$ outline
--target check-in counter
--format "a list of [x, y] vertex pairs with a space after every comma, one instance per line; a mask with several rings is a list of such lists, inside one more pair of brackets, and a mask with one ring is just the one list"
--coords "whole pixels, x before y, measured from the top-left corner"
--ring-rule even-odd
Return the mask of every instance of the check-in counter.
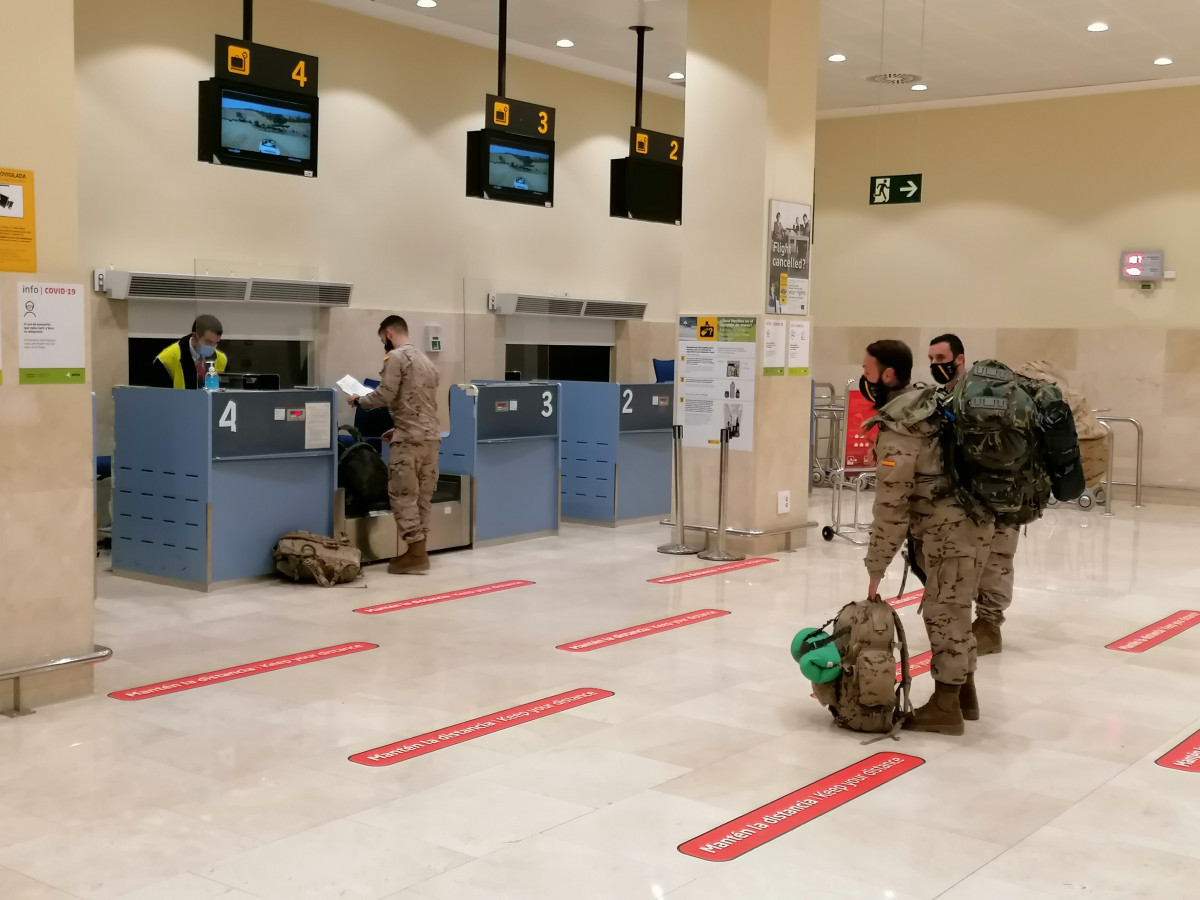
[[213, 391], [125, 387], [114, 389], [113, 573], [208, 591], [216, 584], [272, 574], [275, 570], [272, 551], [282, 534], [295, 530], [332, 534], [336, 485], [335, 392], [325, 389], [274, 391]]
[[471, 476], [474, 491], [473, 543], [477, 545], [557, 534], [559, 526], [559, 459], [560, 387], [554, 383], [490, 382], [450, 388], [450, 433], [443, 438], [438, 462], [442, 474]]
[[579, 382], [562, 382], [561, 466], [562, 470], [561, 505], [563, 520], [613, 526], [618, 524], [660, 518], [671, 513], [672, 434], [674, 385]]

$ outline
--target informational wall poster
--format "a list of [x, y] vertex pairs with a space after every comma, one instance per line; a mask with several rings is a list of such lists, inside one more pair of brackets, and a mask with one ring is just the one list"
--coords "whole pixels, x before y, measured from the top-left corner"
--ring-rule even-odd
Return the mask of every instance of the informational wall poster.
[[77, 284], [60, 284], [23, 282], [18, 284], [19, 358], [19, 384], [86, 384], [86, 371], [84, 286]]
[[757, 347], [757, 320], [753, 317], [691, 317], [679, 319], [679, 401], [676, 421], [683, 426], [683, 441], [686, 446], [699, 447], [720, 446], [720, 429], [729, 428], [730, 450], [753, 450], [753, 418]]
[[788, 323], [787, 372], [788, 376], [808, 376], [810, 372], [810, 321], [792, 321]]
[[788, 337], [787, 320], [767, 319], [764, 323], [764, 349], [763, 376], [782, 376], [787, 374], [788, 362], [788, 348], [787, 343]]
[[769, 266], [767, 297], [767, 314], [808, 315], [810, 274], [809, 268], [812, 206], [773, 200], [769, 204], [768, 224]]
[[34, 173], [30, 171], [0, 167], [0, 271], [19, 272], [37, 272], [36, 230], [34, 188]]

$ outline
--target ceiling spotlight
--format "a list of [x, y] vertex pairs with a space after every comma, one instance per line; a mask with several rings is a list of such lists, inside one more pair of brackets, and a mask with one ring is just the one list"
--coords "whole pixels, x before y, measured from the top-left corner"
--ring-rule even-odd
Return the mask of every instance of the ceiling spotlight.
[[685, 74], [681, 72], [673, 72], [669, 74], [668, 79], [676, 81], [680, 81], [685, 79]]
[[843, 54], [839, 53], [834, 54], [829, 56], [827, 61], [838, 63], [846, 61], [847, 57]]
[[426, 9], [434, 8], [438, 5], [436, 0], [416, 0], [416, 5], [420, 8], [428, 8]]
[[1154, 65], [1159, 66], [1167, 66], [1173, 64], [1173, 59], [1166, 57], [1161, 57], [1154, 60]]
[[919, 83], [912, 85], [911, 90], [916, 91], [924, 91], [928, 90], [928, 86], [923, 83]]
[[556, 45], [557, 46], [564, 49], [574, 47], [574, 43], [571, 39], [564, 39], [557, 40]]
[[1108, 24], [1103, 22], [1094, 22], [1087, 27], [1087, 31], [1095, 33], [1106, 32], [1109, 28]]

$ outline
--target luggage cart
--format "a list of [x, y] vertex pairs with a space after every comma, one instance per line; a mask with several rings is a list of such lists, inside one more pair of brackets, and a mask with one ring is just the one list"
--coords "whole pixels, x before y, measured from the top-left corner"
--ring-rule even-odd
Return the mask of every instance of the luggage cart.
[[812, 419], [810, 444], [811, 480], [813, 486], [831, 486], [831, 476], [840, 464], [839, 456], [844, 408], [837, 401], [834, 385], [830, 383], [813, 383]]
[[[838, 467], [831, 473], [830, 480], [833, 491], [831, 524], [823, 528], [821, 537], [830, 542], [839, 537], [859, 546], [865, 546], [869, 541], [858, 536], [870, 532], [870, 522], [862, 522], [860, 516], [863, 493], [874, 489], [875, 479], [875, 468], [871, 459], [876, 428], [865, 435], [861, 433], [863, 424], [874, 415], [875, 411], [857, 389], [857, 380], [850, 380], [847, 384], [845, 399], [842, 409], [842, 427], [841, 454]], [[849, 524], [843, 522], [843, 505], [846, 501], [845, 491], [853, 489], [853, 514]]]

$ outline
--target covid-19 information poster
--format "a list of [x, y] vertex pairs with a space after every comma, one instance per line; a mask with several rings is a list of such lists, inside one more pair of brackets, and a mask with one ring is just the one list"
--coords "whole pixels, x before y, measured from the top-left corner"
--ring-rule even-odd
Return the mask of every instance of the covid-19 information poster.
[[86, 384], [86, 363], [84, 290], [82, 284], [62, 284], [23, 282], [18, 284], [19, 356], [19, 383], [24, 385]]
[[695, 447], [720, 446], [720, 429], [729, 428], [730, 450], [753, 450], [754, 396], [757, 359], [757, 320], [753, 317], [722, 317], [691, 316], [679, 318], [679, 346], [677, 423], [683, 425], [683, 443]]
[[769, 269], [767, 291], [767, 314], [808, 316], [810, 275], [809, 267], [812, 224], [812, 207], [807, 205], [774, 200], [769, 203], [768, 222]]

